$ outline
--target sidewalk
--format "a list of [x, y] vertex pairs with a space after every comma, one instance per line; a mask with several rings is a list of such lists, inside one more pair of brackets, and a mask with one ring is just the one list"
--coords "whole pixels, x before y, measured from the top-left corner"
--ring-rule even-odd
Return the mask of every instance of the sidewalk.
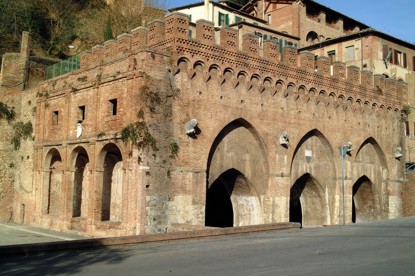
[[40, 243], [62, 241], [69, 241], [74, 240], [85, 239], [86, 237], [79, 235], [51, 230], [47, 229], [30, 226], [11, 223], [0, 223], [0, 246], [25, 244]]
[[183, 239], [194, 239], [227, 235], [242, 234], [265, 231], [287, 230], [300, 228], [300, 224], [296, 223], [278, 223], [246, 226], [223, 228], [216, 228], [199, 230], [158, 234], [105, 238], [89, 238], [78, 235], [28, 226], [4, 223], [0, 223], [0, 257], [15, 255], [25, 255], [52, 251], [56, 251], [104, 247], [153, 242], [160, 242]]

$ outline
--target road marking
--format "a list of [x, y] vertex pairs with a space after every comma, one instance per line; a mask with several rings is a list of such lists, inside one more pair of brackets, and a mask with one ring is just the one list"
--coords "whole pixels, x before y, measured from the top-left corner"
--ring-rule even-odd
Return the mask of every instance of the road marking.
[[69, 238], [61, 237], [56, 235], [48, 234], [36, 231], [31, 230], [23, 229], [19, 227], [12, 226], [3, 224], [4, 223], [0, 223], [0, 225], [5, 227], [8, 228], [21, 231], [39, 235], [45, 236], [58, 239], [65, 240], [75, 240], [75, 238]]

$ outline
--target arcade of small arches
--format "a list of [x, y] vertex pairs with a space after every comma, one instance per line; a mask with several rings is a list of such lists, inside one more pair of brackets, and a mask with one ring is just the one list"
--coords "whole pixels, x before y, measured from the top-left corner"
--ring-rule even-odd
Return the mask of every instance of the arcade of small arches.
[[[70, 209], [70, 217], [74, 218], [87, 217], [93, 208], [99, 210], [96, 220], [105, 221], [120, 221], [121, 217], [123, 165], [123, 160], [121, 152], [117, 145], [110, 143], [102, 148], [95, 162], [95, 170], [93, 174], [92, 169], [90, 155], [85, 148], [81, 146], [74, 148], [69, 158], [69, 162], [67, 168], [60, 152], [57, 148], [52, 148], [48, 150], [44, 163], [42, 194], [42, 214], [50, 216], [54, 218], [61, 218], [66, 217], [67, 213]], [[92, 177], [95, 177], [95, 182], [100, 183], [97, 187], [96, 194], [94, 194], [92, 185], [93, 181]], [[91, 199], [95, 199], [93, 203]]]
[[[214, 63], [210, 64], [206, 64], [202, 61], [191, 62], [187, 57], [178, 58], [176, 73], [186, 73], [190, 80], [201, 74], [206, 82], [214, 79], [218, 80], [221, 85], [228, 83], [232, 84], [234, 88], [240, 85], [245, 86], [247, 90], [256, 90], [261, 94], [268, 95], [272, 97], [291, 97], [295, 100], [312, 101], [318, 104], [323, 102], [326, 105], [342, 106], [346, 109], [349, 107], [354, 110], [362, 110], [362, 112], [367, 110], [378, 111], [383, 111], [384, 116], [401, 116], [401, 109], [397, 106], [393, 106], [390, 102], [380, 103], [376, 101], [380, 97], [361, 98], [357, 95], [349, 95], [341, 93], [331, 92], [324, 89], [318, 89], [318, 87], [307, 87], [307, 85], [297, 84], [289, 80], [277, 79], [270, 76], [262, 77], [256, 72], [241, 71], [237, 72], [233, 69], [229, 67], [222, 69], [219, 65]], [[378, 95], [386, 95], [388, 91], [381, 91], [380, 88], [377, 88]]]

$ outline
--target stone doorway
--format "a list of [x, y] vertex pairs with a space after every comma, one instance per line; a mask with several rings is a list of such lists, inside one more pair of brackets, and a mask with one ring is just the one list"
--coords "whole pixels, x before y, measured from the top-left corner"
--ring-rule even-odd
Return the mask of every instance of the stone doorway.
[[353, 186], [352, 211], [352, 223], [360, 222], [364, 222], [371, 221], [378, 219], [378, 215], [376, 199], [372, 182], [368, 178], [364, 176], [359, 179]]
[[89, 158], [84, 148], [80, 148], [76, 157], [74, 171], [73, 193], [72, 198], [73, 207], [72, 212], [72, 217], [79, 217], [83, 216], [86, 211], [85, 204], [87, 188], [87, 184], [87, 180], [85, 176], [88, 172], [87, 167], [89, 163]]
[[223, 173], [215, 180], [207, 191], [205, 222], [205, 226], [220, 227], [228, 227], [257, 224], [261, 222], [259, 220], [261, 212], [261, 209], [258, 197], [252, 187], [252, 186], [246, 177], [236, 169], [230, 169]]
[[311, 175], [307, 173], [300, 177], [294, 184], [290, 190], [289, 222], [300, 222], [303, 226], [322, 225], [326, 223], [326, 210], [324, 202], [324, 193], [316, 179], [314, 179]]

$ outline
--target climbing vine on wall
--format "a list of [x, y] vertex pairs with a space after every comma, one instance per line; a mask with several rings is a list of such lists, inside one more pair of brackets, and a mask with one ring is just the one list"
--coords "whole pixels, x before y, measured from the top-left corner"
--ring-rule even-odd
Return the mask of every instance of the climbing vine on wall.
[[12, 138], [11, 142], [13, 145], [15, 150], [19, 150], [21, 143], [21, 139], [28, 140], [26, 139], [31, 138], [33, 131], [33, 127], [31, 122], [24, 123], [22, 122], [18, 122], [14, 124], [13, 123], [14, 135]]
[[5, 119], [9, 122], [10, 122], [14, 119], [16, 115], [14, 109], [9, 107], [8, 105], [3, 103], [4, 102], [0, 102], [0, 119]]
[[[156, 141], [149, 131], [148, 126], [144, 119], [144, 112], [141, 108], [137, 115], [137, 121], [128, 125], [128, 126], [122, 129], [121, 134], [121, 138], [124, 143], [130, 142], [132, 146], [137, 146], [140, 151], [149, 150], [153, 151], [153, 153], [157, 152], [158, 150]], [[138, 162], [140, 163], [143, 161], [139, 155]]]

